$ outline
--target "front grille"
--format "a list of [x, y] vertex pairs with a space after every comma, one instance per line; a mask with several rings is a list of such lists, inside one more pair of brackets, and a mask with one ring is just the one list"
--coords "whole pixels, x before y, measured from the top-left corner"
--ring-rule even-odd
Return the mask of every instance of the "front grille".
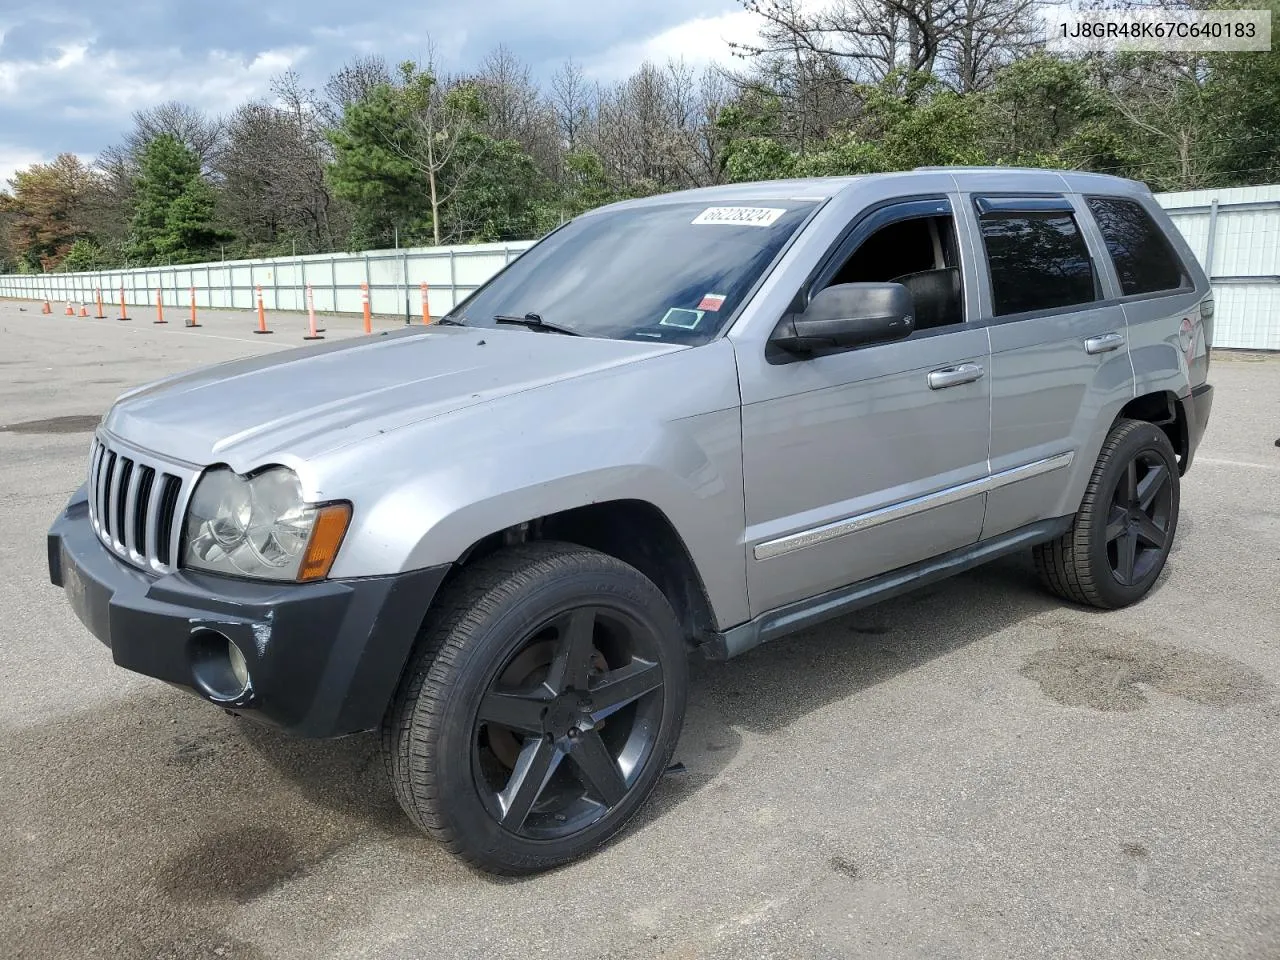
[[99, 539], [117, 555], [133, 564], [162, 573], [170, 573], [176, 569], [180, 555], [181, 519], [197, 473], [184, 465], [167, 463], [146, 453], [130, 449], [113, 438], [98, 436], [93, 440], [88, 487], [91, 522]]

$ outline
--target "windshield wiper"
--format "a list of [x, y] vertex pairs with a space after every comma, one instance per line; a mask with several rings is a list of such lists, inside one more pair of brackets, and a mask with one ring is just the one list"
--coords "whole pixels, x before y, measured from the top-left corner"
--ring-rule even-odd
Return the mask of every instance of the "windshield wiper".
[[529, 329], [575, 336], [582, 336], [577, 331], [545, 321], [537, 313], [527, 313], [521, 317], [505, 315], [496, 315], [493, 319], [498, 324], [507, 324], [522, 325]]
[[465, 318], [456, 318], [449, 316], [445, 316], [436, 321], [438, 324], [447, 325], [466, 326]]

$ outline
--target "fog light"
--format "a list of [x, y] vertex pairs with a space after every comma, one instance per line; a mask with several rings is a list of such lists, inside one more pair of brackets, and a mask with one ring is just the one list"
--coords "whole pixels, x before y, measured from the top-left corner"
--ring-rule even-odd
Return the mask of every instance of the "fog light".
[[246, 704], [253, 694], [252, 684], [247, 662], [242, 652], [230, 638], [219, 631], [203, 628], [193, 632], [190, 645], [191, 666], [194, 684], [208, 698], [218, 703]]

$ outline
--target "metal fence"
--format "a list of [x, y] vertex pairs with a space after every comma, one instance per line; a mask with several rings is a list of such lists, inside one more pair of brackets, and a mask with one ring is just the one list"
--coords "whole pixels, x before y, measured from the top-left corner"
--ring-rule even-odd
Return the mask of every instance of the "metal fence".
[[1215, 291], [1214, 346], [1255, 350], [1280, 350], [1280, 185], [1180, 192], [1156, 195], [1159, 201], [1192, 248], [1209, 275]]
[[50, 300], [54, 302], [93, 303], [99, 290], [108, 306], [123, 301], [130, 306], [154, 305], [159, 297], [166, 306], [187, 307], [193, 287], [199, 308], [255, 309], [258, 286], [268, 310], [306, 310], [306, 287], [311, 286], [317, 311], [360, 314], [362, 286], [367, 283], [372, 313], [420, 316], [420, 283], [428, 283], [432, 315], [441, 315], [530, 246], [530, 242], [447, 247], [435, 247], [329, 254], [107, 271], [0, 276], [0, 297]]
[[[153, 306], [159, 295], [167, 306], [186, 307], [193, 286], [198, 307], [250, 309], [256, 306], [256, 288], [261, 285], [265, 306], [271, 310], [305, 310], [307, 286], [313, 289], [316, 309], [327, 312], [360, 313], [362, 284], [367, 284], [373, 313], [416, 316], [420, 314], [419, 284], [429, 283], [432, 315], [441, 315], [530, 246], [530, 242], [414, 248], [92, 272], [0, 276], [0, 297], [91, 303], [98, 289], [106, 302]], [[1211, 276], [1216, 298], [1215, 346], [1280, 351], [1280, 184], [1156, 195]]]

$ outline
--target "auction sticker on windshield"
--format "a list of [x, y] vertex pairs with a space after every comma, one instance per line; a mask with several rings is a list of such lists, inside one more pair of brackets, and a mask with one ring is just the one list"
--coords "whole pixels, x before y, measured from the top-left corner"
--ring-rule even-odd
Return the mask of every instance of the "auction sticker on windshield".
[[671, 308], [659, 322], [659, 325], [691, 330], [696, 329], [705, 314], [705, 311], [680, 308]]
[[729, 225], [769, 227], [788, 211], [781, 208], [737, 207], [712, 207], [705, 210], [691, 222], [696, 225]]

